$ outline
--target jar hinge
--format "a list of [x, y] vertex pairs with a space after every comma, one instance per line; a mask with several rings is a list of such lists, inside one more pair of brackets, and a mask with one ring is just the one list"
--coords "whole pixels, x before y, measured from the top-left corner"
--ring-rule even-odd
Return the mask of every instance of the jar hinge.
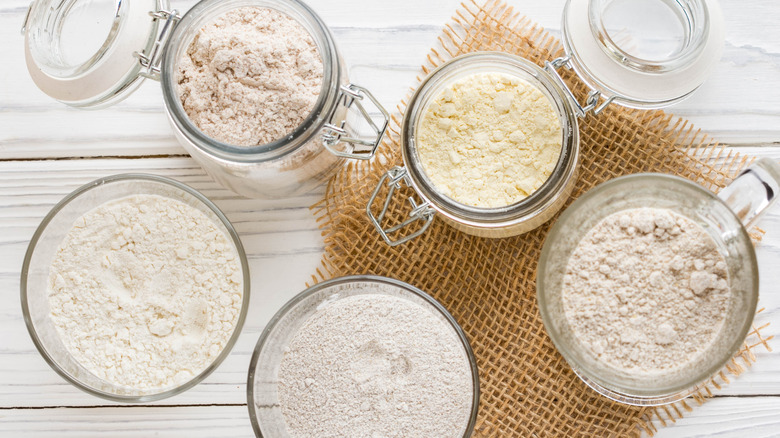
[[34, 1], [29, 4], [21, 29], [21, 35], [24, 36], [26, 32], [27, 27], [32, 9], [35, 3]]
[[[347, 124], [346, 119], [335, 123], [333, 119], [322, 127], [322, 138], [324, 146], [332, 153], [339, 157], [363, 160], [367, 160], [372, 158], [381, 142], [390, 120], [389, 114], [374, 96], [366, 88], [353, 84], [340, 87], [338, 100], [341, 105], [348, 109], [354, 105], [358, 110], [362, 118], [367, 122], [371, 129], [373, 137], [370, 141], [350, 136], [346, 128]], [[382, 118], [381, 129], [373, 120], [364, 104], [365, 96], [381, 114]], [[338, 150], [335, 146], [343, 142], [352, 145], [351, 149]]]
[[[393, 246], [397, 246], [415, 238], [425, 232], [432, 222], [434, 217], [435, 211], [426, 200], [418, 205], [414, 198], [410, 196], [408, 200], [412, 208], [406, 220], [398, 224], [386, 229], [382, 227], [382, 222], [385, 217], [392, 199], [396, 191], [402, 188], [402, 181], [407, 187], [411, 187], [411, 181], [406, 169], [403, 167], [395, 166], [382, 176], [368, 201], [366, 209], [367, 215], [374, 226], [388, 245]], [[386, 181], [389, 191], [379, 214], [375, 217], [372, 211], [372, 207], [381, 189]], [[417, 221], [422, 221], [423, 223], [420, 229], [397, 240], [392, 240], [390, 235], [412, 224]]]
[[159, 9], [150, 13], [154, 21], [165, 20], [162, 28], [157, 38], [148, 53], [144, 52], [134, 52], [133, 55], [138, 58], [139, 62], [144, 69], [139, 74], [140, 76], [155, 80], [160, 80], [160, 65], [164, 48], [169, 38], [174, 26], [181, 18], [177, 10], [168, 11], [163, 9]]
[[596, 90], [591, 90], [588, 95], [584, 106], [580, 104], [569, 87], [566, 84], [558, 72], [558, 69], [562, 68], [571, 69], [570, 57], [567, 56], [558, 58], [552, 61], [546, 61], [544, 68], [565, 92], [570, 100], [575, 106], [575, 112], [578, 117], [583, 117], [589, 112], [596, 115], [602, 112], [615, 98], [615, 96], [607, 98], [603, 103], [599, 103], [602, 97], [600, 92]]

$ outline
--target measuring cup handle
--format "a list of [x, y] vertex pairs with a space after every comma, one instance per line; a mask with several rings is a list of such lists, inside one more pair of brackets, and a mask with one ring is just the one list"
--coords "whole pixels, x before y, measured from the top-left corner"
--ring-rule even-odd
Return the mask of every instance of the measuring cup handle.
[[718, 194], [719, 198], [726, 203], [741, 221], [746, 228], [752, 226], [759, 218], [776, 200], [780, 193], [780, 164], [770, 158], [762, 158], [747, 168], [728, 186], [722, 189]]

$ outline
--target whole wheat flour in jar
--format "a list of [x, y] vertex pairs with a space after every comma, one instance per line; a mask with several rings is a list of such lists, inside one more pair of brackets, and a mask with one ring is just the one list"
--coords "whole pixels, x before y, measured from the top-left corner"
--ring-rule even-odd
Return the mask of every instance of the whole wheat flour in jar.
[[729, 303], [730, 291], [726, 263], [712, 238], [695, 222], [670, 210], [654, 208], [638, 208], [611, 214], [593, 227], [580, 242], [568, 261], [562, 292], [565, 315], [575, 336], [603, 365], [635, 375], [649, 375], [668, 372], [691, 361], [711, 344], [721, 329]]
[[77, 220], [60, 245], [50, 270], [48, 298], [52, 320], [66, 348], [81, 365], [98, 377], [118, 385], [142, 390], [169, 387], [188, 381], [209, 366], [224, 349], [236, 327], [242, 305], [243, 291], [243, 274], [238, 254], [231, 241], [204, 213], [182, 202], [155, 195], [134, 195], [106, 203], [88, 212]]
[[301, 124], [312, 111], [320, 93], [323, 75], [323, 63], [313, 38], [296, 20], [278, 11], [256, 7], [241, 7], [227, 12], [202, 28], [195, 37], [178, 64], [178, 91], [183, 107], [191, 121], [206, 135], [221, 142], [238, 146], [253, 146], [265, 144], [285, 137]]
[[469, 421], [472, 406], [473, 386], [469, 363], [460, 340], [449, 325], [430, 311], [417, 304], [398, 297], [373, 294], [361, 294], [335, 300], [321, 307], [304, 323], [290, 343], [280, 364], [278, 389], [279, 403], [290, 437], [349, 437], [458, 438], [462, 436]]
[[436, 96], [426, 108], [417, 132], [417, 149], [423, 169], [437, 189], [454, 200], [467, 205], [486, 208], [498, 208], [514, 204], [531, 195], [543, 185], [555, 168], [561, 153], [563, 140], [560, 120], [551, 102], [539, 88], [521, 78], [501, 73], [476, 73], [454, 81]]

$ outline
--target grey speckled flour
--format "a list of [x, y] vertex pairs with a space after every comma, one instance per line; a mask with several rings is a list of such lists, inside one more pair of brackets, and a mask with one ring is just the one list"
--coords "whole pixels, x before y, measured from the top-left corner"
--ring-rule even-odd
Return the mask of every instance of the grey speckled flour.
[[205, 134], [224, 143], [240, 146], [251, 146], [265, 144], [284, 137], [298, 127], [312, 111], [320, 93], [323, 74], [323, 64], [312, 36], [294, 19], [277, 11], [255, 7], [241, 7], [228, 12], [202, 28], [179, 61], [178, 76], [178, 91], [183, 106], [191, 121]]
[[456, 438], [462, 436], [470, 416], [473, 388], [469, 363], [460, 341], [450, 326], [430, 311], [405, 299], [384, 295], [362, 294], [336, 300], [325, 305], [309, 318], [292, 340], [280, 364], [279, 377], [279, 403], [291, 437], [419, 437]]
[[689, 219], [665, 209], [639, 208], [616, 213], [605, 218], [584, 237], [570, 258], [564, 279], [563, 294], [565, 314], [573, 332], [602, 363], [616, 369], [637, 374], [650, 374], [669, 371], [692, 360], [713, 342], [723, 323], [728, 305], [730, 291], [725, 261], [714, 241], [700, 226]]

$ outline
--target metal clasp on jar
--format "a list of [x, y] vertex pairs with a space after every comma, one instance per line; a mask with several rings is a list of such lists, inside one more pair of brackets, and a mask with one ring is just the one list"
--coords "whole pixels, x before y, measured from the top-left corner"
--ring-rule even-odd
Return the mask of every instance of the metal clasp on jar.
[[[324, 125], [322, 129], [322, 135], [323, 143], [327, 150], [339, 157], [362, 160], [367, 160], [373, 157], [385, 134], [390, 118], [389, 114], [370, 91], [360, 86], [353, 84], [340, 87], [339, 104], [348, 109], [353, 107], [358, 110], [359, 114], [368, 124], [373, 131], [370, 139], [364, 139], [353, 136], [348, 132], [346, 119], [336, 123], [332, 118], [330, 122]], [[371, 116], [363, 102], [366, 97], [380, 113], [383, 121], [380, 128]], [[349, 145], [342, 149], [336, 148], [340, 144]]]
[[[369, 199], [366, 209], [367, 215], [374, 226], [388, 245], [397, 246], [417, 237], [425, 232], [434, 219], [435, 211], [427, 201], [418, 204], [412, 196], [408, 198], [411, 209], [407, 218], [399, 224], [386, 228], [381, 225], [388, 211], [391, 201], [397, 190], [403, 188], [402, 183], [407, 187], [411, 187], [411, 181], [406, 168], [395, 166], [383, 175]], [[375, 216], [371, 210], [385, 182], [389, 190], [379, 214]], [[394, 241], [391, 236], [419, 221], [423, 223], [419, 229]]]
[[165, 21], [161, 30], [157, 38], [148, 53], [135, 51], [132, 55], [138, 58], [139, 62], [144, 69], [139, 74], [140, 76], [155, 80], [160, 80], [160, 66], [163, 51], [175, 24], [180, 20], [181, 16], [177, 10], [168, 11], [161, 8], [156, 11], [149, 12], [154, 21], [161, 20]]
[[600, 91], [595, 90], [591, 90], [587, 96], [585, 105], [580, 104], [572, 92], [558, 72], [558, 69], [562, 68], [571, 69], [570, 58], [568, 56], [555, 59], [551, 62], [546, 60], [544, 69], [550, 76], [561, 88], [565, 93], [567, 97], [574, 105], [576, 115], [581, 118], [591, 112], [596, 115], [602, 112], [617, 96], [612, 96], [606, 99], [603, 103], [599, 103], [602, 96]]

